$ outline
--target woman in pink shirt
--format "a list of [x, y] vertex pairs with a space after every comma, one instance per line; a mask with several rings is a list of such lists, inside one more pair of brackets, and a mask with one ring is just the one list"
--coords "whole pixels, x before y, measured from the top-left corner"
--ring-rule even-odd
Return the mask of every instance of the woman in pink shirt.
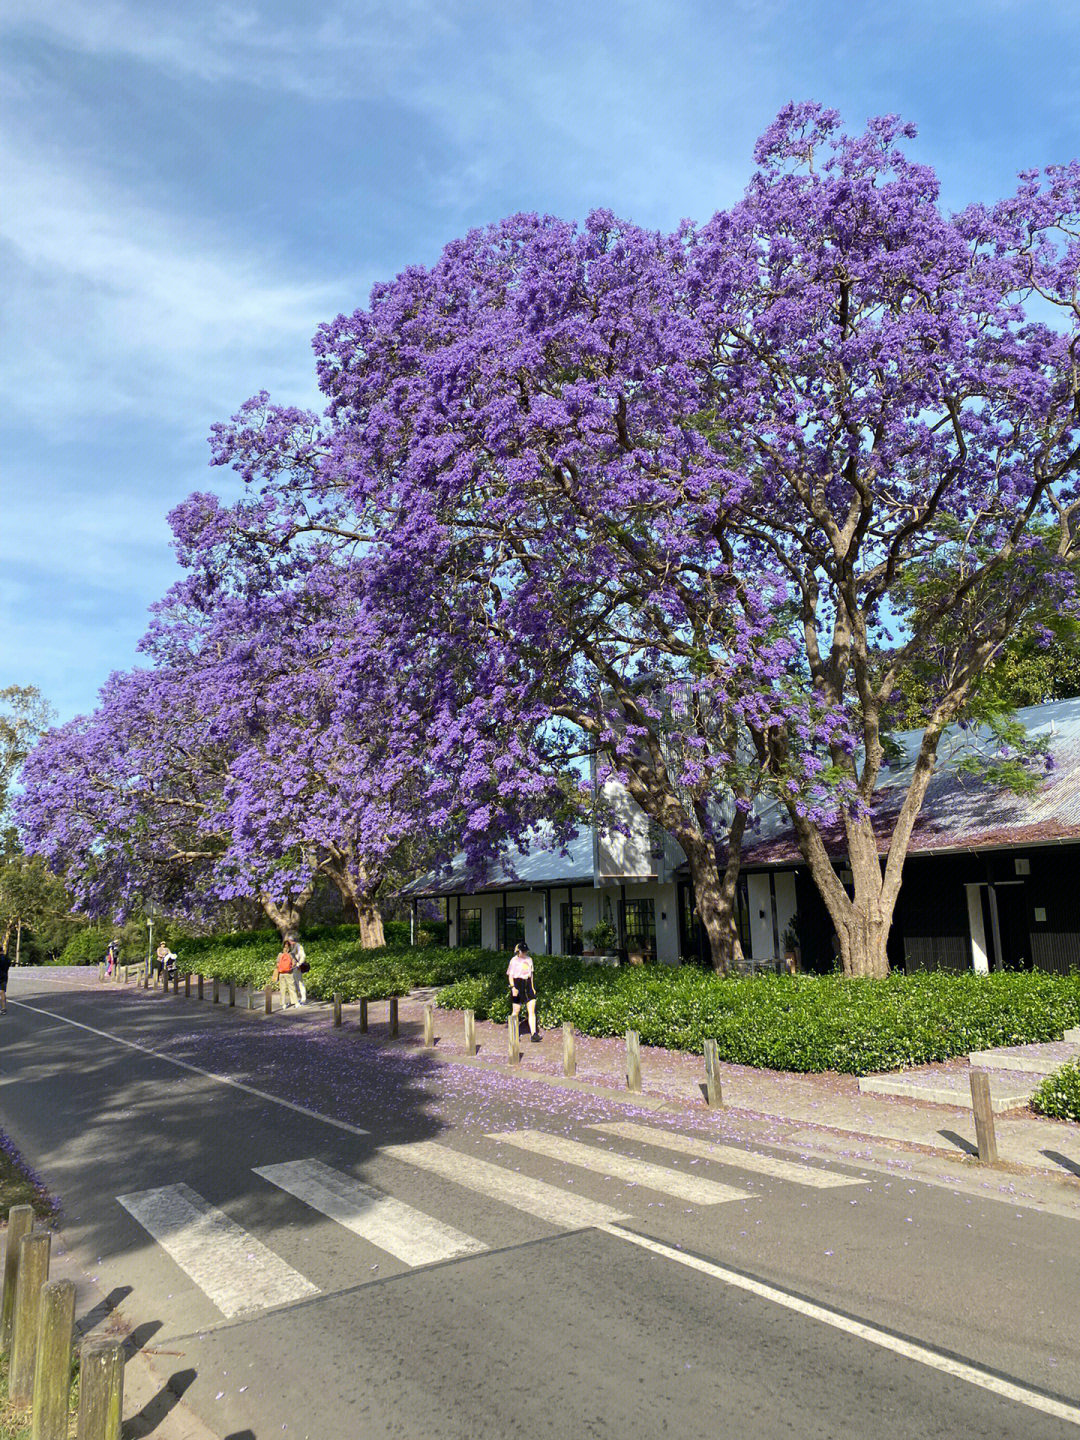
[[524, 944], [518, 943], [506, 971], [510, 985], [512, 1005], [512, 1015], [519, 1018], [522, 1004], [526, 1005], [528, 1021], [532, 1043], [539, 1043], [540, 1039], [536, 1019], [536, 993], [534, 979], [534, 966], [532, 958]]

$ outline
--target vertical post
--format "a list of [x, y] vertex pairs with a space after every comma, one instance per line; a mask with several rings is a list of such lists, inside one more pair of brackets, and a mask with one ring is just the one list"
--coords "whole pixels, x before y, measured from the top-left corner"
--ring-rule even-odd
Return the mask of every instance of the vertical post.
[[230, 1007], [235, 1007], [236, 1001], [236, 991], [235, 980], [230, 979], [228, 989], [229, 996], [228, 1003]]
[[367, 1033], [368, 1029], [368, 1002], [365, 997], [361, 997], [359, 1001], [359, 1029], [361, 1033]]
[[462, 944], [461, 911], [461, 895], [456, 896], [456, 915], [455, 938], [455, 944], [457, 948], [461, 948]]
[[389, 1032], [392, 1037], [396, 1037], [399, 1032], [398, 997], [394, 996], [389, 999]]
[[711, 1107], [721, 1107], [723, 1103], [721, 1080], [719, 1070], [719, 1054], [717, 1039], [706, 1039], [704, 1043], [705, 1092], [706, 1104]]
[[640, 1058], [640, 1044], [638, 1032], [629, 1029], [626, 1033], [626, 1078], [628, 1090], [639, 1094], [642, 1088]]
[[102, 962], [99, 966], [99, 983], [104, 983], [105, 977], [105, 966]]
[[562, 1026], [563, 1052], [563, 1063], [564, 1075], [571, 1077], [575, 1075], [577, 1066], [576, 1057], [576, 1037], [573, 1026], [565, 1022]]
[[340, 992], [334, 992], [333, 997], [333, 1023], [334, 1027], [340, 1027], [342, 1024], [342, 998]]
[[248, 1011], [254, 1010], [254, 987], [249, 984], [247, 988], [247, 1007]]
[[214, 976], [212, 984], [212, 1003], [216, 1005], [220, 1003], [220, 998], [219, 979]]
[[510, 1064], [519, 1063], [521, 1059], [520, 1032], [520, 1024], [518, 1016], [511, 1015], [508, 1020], [508, 1060]]
[[204, 997], [204, 977], [200, 972], [197, 976], [197, 1000], [202, 1001]]
[[273, 993], [272, 986], [267, 985], [265, 989], [265, 1014], [270, 1015], [272, 1012], [272, 995]]
[[129, 977], [129, 967], [126, 965], [122, 967], [122, 984], [127, 985]]
[[993, 1111], [990, 1092], [989, 1077], [986, 1071], [973, 1068], [970, 1073], [970, 1084], [979, 1158], [980, 1162], [989, 1165], [995, 1165], [999, 1162]]
[[33, 1390], [31, 1440], [68, 1440], [68, 1405], [71, 1377], [72, 1344], [75, 1309], [75, 1284], [70, 1281], [56, 1281], [44, 1285], [41, 1294], [36, 1362]]
[[476, 1055], [476, 1028], [475, 1011], [471, 1009], [464, 1012], [464, 1022], [465, 1054], [472, 1056]]
[[190, 998], [191, 994], [191, 975], [189, 971], [185, 976], [185, 998]]
[[550, 887], [545, 890], [545, 919], [546, 953], [551, 956], [554, 952], [553, 933], [553, 916], [552, 893]]
[[173, 990], [174, 996], [178, 998], [180, 993], [179, 988], [180, 978], [178, 969], [173, 971]]
[[411, 903], [410, 918], [410, 945], [415, 947], [417, 940], [418, 901], [414, 898]]
[[26, 1408], [32, 1404], [41, 1291], [48, 1278], [52, 1234], [44, 1230], [27, 1234], [21, 1239], [9, 1365], [9, 1397], [13, 1405]]
[[123, 1350], [119, 1341], [87, 1340], [80, 1347], [80, 1393], [77, 1432], [78, 1440], [120, 1440], [123, 1403]]
[[0, 1350], [6, 1351], [10, 1348], [16, 1286], [20, 1256], [20, 1241], [33, 1230], [33, 1208], [27, 1204], [10, 1207], [8, 1214], [3, 1281], [2, 1306], [0, 1306]]
[[144, 990], [148, 989], [150, 984], [150, 974], [149, 963], [147, 963], [143, 978], [143, 986]]
[[434, 1005], [428, 1002], [424, 1007], [423, 1017], [424, 1031], [424, 1048], [431, 1049], [435, 1046], [434, 1025]]

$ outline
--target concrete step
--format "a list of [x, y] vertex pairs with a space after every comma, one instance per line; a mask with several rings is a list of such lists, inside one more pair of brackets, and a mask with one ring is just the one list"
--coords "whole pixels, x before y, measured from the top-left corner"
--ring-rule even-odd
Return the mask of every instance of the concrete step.
[[1031, 1074], [1046, 1075], [1052, 1073], [1065, 1064], [1080, 1059], [1080, 1044], [1065, 1042], [1043, 1042], [972, 1052], [969, 1057], [970, 1065], [989, 1070], [1018, 1071]]
[[[971, 1108], [970, 1071], [967, 1067], [950, 1070], [923, 1067], [892, 1073], [861, 1077], [858, 1082], [860, 1093], [898, 1096], [939, 1104]], [[1024, 1106], [1042, 1079], [1042, 1075], [1013, 1071], [998, 1070], [989, 1072], [991, 1103], [995, 1114]]]
[[1075, 1027], [1065, 1031], [1063, 1039], [1067, 1042], [1080, 1044], [1080, 1027]]

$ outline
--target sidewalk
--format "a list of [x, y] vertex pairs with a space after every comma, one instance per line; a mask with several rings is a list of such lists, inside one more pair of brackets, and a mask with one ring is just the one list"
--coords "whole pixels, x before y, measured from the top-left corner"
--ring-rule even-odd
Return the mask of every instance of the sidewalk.
[[[626, 1088], [624, 1039], [576, 1035], [577, 1073], [572, 1080], [563, 1075], [561, 1029], [545, 1032], [539, 1045], [524, 1039], [521, 1062], [511, 1067], [507, 1060], [507, 1028], [490, 1021], [476, 1021], [477, 1056], [464, 1054], [464, 1014], [435, 1008], [435, 1060], [444, 1064], [470, 1066], [671, 1114], [729, 1132], [736, 1121], [755, 1141], [893, 1166], [900, 1162], [926, 1176], [1025, 1174], [1052, 1181], [1061, 1200], [1080, 1215], [1080, 1124], [1043, 1119], [1024, 1107], [996, 1117], [996, 1129], [1001, 1168], [992, 1172], [978, 1164], [973, 1115], [969, 1104], [946, 1105], [902, 1096], [860, 1093], [858, 1077], [834, 1073], [806, 1075], [721, 1064], [723, 1109], [711, 1110], [705, 1105], [703, 1057], [645, 1046], [641, 1050], [642, 1092], [632, 1095]], [[399, 1039], [389, 1037], [386, 1000], [368, 1002], [368, 1033], [359, 1034], [357, 1004], [344, 1005], [341, 1034], [366, 1045], [416, 1046], [422, 1044], [424, 1007], [438, 991], [432, 987], [399, 999]], [[314, 1000], [298, 1011], [246, 1010], [246, 993], [238, 993], [234, 1015], [246, 1023], [322, 1027], [331, 1024], [332, 1005]], [[934, 1068], [960, 1081], [959, 1094], [965, 1097], [968, 1063], [963, 1057]], [[161, 992], [128, 990], [162, 1004]]]

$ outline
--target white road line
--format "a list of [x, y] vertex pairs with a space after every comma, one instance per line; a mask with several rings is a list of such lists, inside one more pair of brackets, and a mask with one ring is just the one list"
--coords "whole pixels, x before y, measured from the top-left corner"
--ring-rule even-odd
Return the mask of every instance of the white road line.
[[186, 1185], [181, 1184], [122, 1195], [116, 1198], [229, 1320], [272, 1306], [292, 1303], [319, 1294], [318, 1288], [235, 1222]]
[[719, 1280], [724, 1283], [892, 1352], [902, 1357], [979, 1387], [994, 1394], [1075, 1425], [1080, 1425], [1080, 1408], [1003, 1378], [977, 1367], [794, 1295], [770, 1285], [615, 1225], [598, 1226], [604, 1233]]
[[571, 1194], [551, 1185], [431, 1141], [421, 1141], [380, 1148], [380, 1153], [426, 1170], [476, 1193], [482, 1194], [559, 1227], [572, 1229], [602, 1226], [628, 1218], [613, 1207], [584, 1197]]
[[323, 1123], [355, 1135], [368, 1135], [367, 1130], [327, 1116], [313, 1110], [234, 1079], [167, 1055], [141, 1044], [24, 1002], [8, 1001], [13, 1005], [43, 1015], [152, 1057], [163, 1062], [199, 1075]]
[[739, 1188], [605, 1150], [536, 1130], [491, 1133], [488, 1138], [517, 1147], [535, 1154], [611, 1176], [624, 1182], [643, 1186], [693, 1204], [705, 1205], [756, 1198]]
[[369, 1242], [413, 1267], [485, 1251], [483, 1242], [383, 1192], [312, 1158], [254, 1168], [255, 1173]]
[[590, 1127], [603, 1133], [639, 1141], [662, 1148], [813, 1188], [823, 1189], [866, 1184], [865, 1179], [842, 1174], [712, 1141], [633, 1122], [611, 1122]]

